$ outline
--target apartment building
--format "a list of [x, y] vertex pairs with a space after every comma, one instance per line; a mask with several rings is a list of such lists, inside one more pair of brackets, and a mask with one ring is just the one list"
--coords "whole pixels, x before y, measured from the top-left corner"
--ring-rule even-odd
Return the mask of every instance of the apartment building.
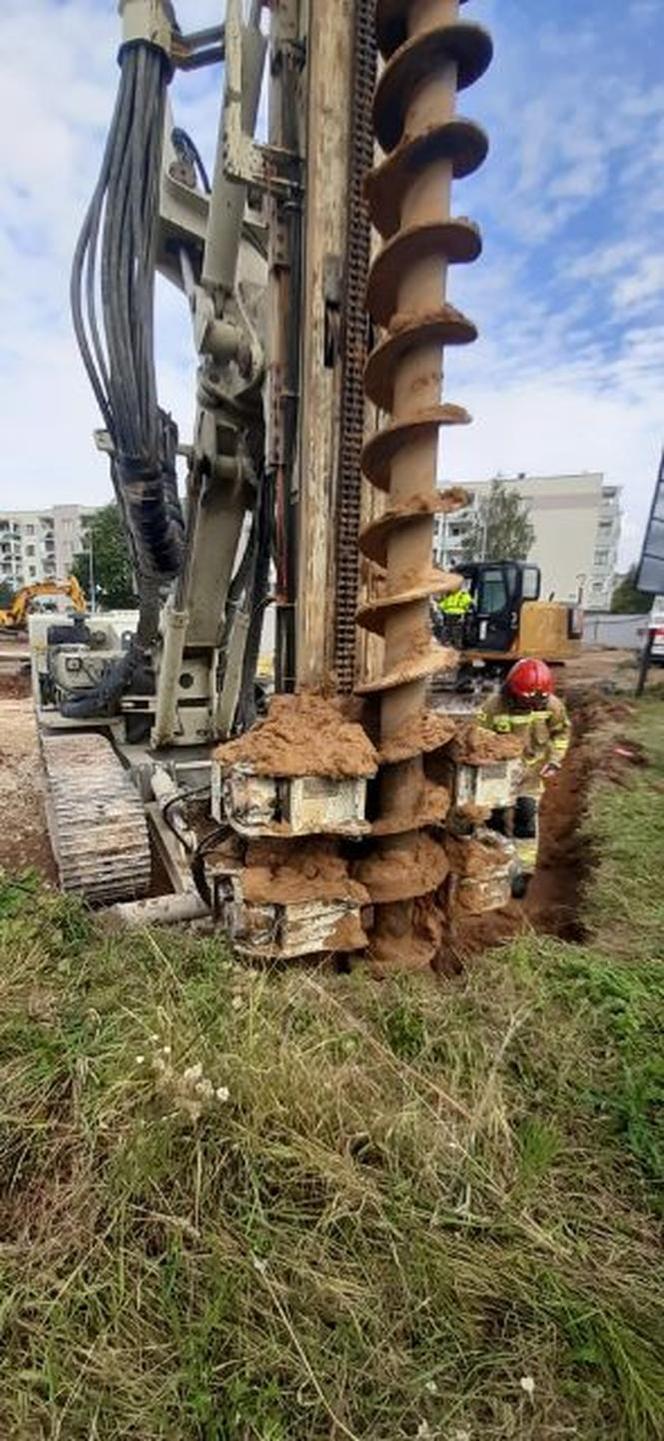
[[[517, 490], [529, 506], [535, 537], [528, 559], [538, 564], [542, 573], [542, 595], [564, 600], [580, 599], [586, 609], [600, 610], [609, 608], [614, 583], [621, 527], [620, 487], [605, 485], [602, 473], [551, 476], [529, 476], [525, 474], [504, 478], [507, 485]], [[491, 481], [473, 484], [471, 507], [454, 515], [436, 517], [434, 549], [437, 564], [450, 569], [460, 557], [473, 512], [490, 489]]]
[[84, 528], [86, 518], [96, 513], [94, 508], [76, 505], [57, 505], [37, 511], [0, 510], [0, 580], [14, 589], [31, 582], [47, 579], [63, 579], [69, 574], [75, 555], [85, 548]]

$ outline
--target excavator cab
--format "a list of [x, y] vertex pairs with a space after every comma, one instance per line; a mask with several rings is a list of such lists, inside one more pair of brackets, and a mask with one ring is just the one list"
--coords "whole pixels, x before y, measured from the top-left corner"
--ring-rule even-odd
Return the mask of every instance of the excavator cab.
[[477, 648], [502, 652], [511, 650], [518, 631], [523, 601], [539, 601], [541, 589], [541, 575], [539, 566], [510, 561], [474, 563], [456, 567], [462, 575], [473, 598], [473, 609], [469, 612], [464, 637], [464, 648]]

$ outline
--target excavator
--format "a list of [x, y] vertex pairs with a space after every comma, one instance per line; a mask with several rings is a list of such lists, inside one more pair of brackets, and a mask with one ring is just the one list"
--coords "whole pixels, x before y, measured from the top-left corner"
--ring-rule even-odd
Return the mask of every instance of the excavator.
[[459, 664], [455, 677], [448, 673], [439, 688], [443, 691], [452, 684], [461, 692], [502, 680], [510, 667], [520, 658], [536, 656], [554, 667], [562, 666], [580, 653], [583, 633], [583, 615], [580, 605], [541, 597], [541, 574], [539, 566], [530, 562], [497, 560], [459, 563], [456, 568], [471, 602], [465, 614], [448, 618], [434, 605], [432, 616], [434, 631], [441, 643], [454, 645], [459, 653]]
[[[450, 868], [445, 828], [456, 779], [451, 722], [427, 706], [430, 679], [457, 664], [455, 650], [435, 643], [429, 601], [462, 582], [432, 565], [433, 518], [468, 504], [463, 487], [437, 488], [439, 438], [472, 418], [461, 404], [443, 396], [443, 349], [473, 343], [476, 325], [447, 299], [456, 266], [472, 264], [483, 248], [479, 227], [451, 206], [454, 184], [479, 169], [489, 149], [485, 131], [456, 110], [457, 95], [480, 80], [492, 60], [492, 37], [456, 0], [227, 0], [224, 22], [187, 33], [169, 0], [120, 0], [119, 87], [97, 181], [72, 262], [71, 297], [75, 335], [103, 423], [99, 436], [130, 549], [139, 600], [138, 613], [98, 615], [64, 627], [33, 616], [34, 681], [47, 786], [49, 826], [62, 886], [96, 905], [119, 905], [125, 916], [168, 920], [204, 915], [225, 928], [239, 953], [262, 961], [352, 951], [428, 967], [439, 946]], [[175, 286], [190, 320], [196, 370], [193, 432], [186, 437], [159, 403], [154, 338], [155, 275]], [[211, 166], [171, 112], [170, 81], [206, 68], [218, 93], [218, 137]], [[274, 617], [274, 694], [267, 717], [259, 718], [256, 673], [267, 612]], [[178, 469], [185, 472], [186, 503], [179, 498]]]
[[67, 597], [72, 610], [80, 614], [86, 613], [86, 601], [84, 593], [76, 577], [72, 575], [63, 581], [47, 580], [35, 582], [25, 585], [16, 593], [7, 609], [0, 609], [0, 631], [15, 633], [26, 628], [28, 615], [34, 602], [42, 598]]

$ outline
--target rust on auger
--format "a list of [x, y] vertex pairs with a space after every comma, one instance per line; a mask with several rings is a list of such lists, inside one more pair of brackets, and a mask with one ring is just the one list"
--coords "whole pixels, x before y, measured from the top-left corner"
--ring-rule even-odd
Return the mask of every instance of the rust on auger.
[[424, 755], [444, 744], [446, 720], [426, 713], [427, 679], [456, 662], [456, 654], [432, 643], [429, 597], [456, 589], [460, 579], [432, 568], [433, 515], [464, 503], [463, 493], [436, 489], [439, 428], [467, 423], [471, 418], [461, 406], [442, 401], [444, 346], [467, 344], [476, 338], [475, 324], [446, 301], [448, 265], [473, 261], [481, 251], [480, 231], [469, 219], [451, 217], [451, 180], [475, 172], [486, 156], [488, 141], [480, 126], [455, 114], [456, 93], [483, 75], [492, 57], [492, 40], [483, 26], [459, 20], [459, 0], [378, 0], [376, 12], [377, 42], [385, 63], [377, 85], [373, 111], [375, 135], [386, 156], [366, 178], [371, 218], [384, 243], [370, 270], [367, 304], [372, 318], [384, 333], [368, 359], [365, 377], [366, 396], [391, 418], [365, 445], [361, 464], [368, 481], [389, 496], [384, 514], [364, 528], [359, 540], [363, 554], [384, 568], [384, 592], [358, 612], [357, 623], [385, 638], [382, 676], [358, 688], [360, 695], [377, 694], [380, 704], [380, 807], [374, 828], [379, 851], [357, 869], [375, 904], [374, 960], [383, 965], [429, 965], [439, 946], [435, 925], [426, 917], [426, 900], [444, 880], [449, 868], [443, 844], [426, 829], [442, 823], [450, 803], [447, 789], [426, 779]]

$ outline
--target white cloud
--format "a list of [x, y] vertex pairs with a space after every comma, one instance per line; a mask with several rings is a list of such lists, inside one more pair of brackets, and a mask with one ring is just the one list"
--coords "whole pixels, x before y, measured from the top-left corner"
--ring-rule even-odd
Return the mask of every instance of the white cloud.
[[[20, 501], [27, 506], [59, 501], [104, 501], [111, 494], [107, 460], [95, 452], [91, 432], [100, 421], [70, 326], [68, 292], [71, 257], [85, 209], [96, 178], [117, 84], [118, 15], [114, 0], [30, 0], [3, 0], [0, 12], [0, 304], [3, 324], [0, 339], [0, 423], [3, 439], [0, 478], [0, 505]], [[186, 435], [193, 417], [193, 370], [188, 311], [178, 295], [165, 297], [160, 290], [160, 387], [165, 405], [174, 407]], [[208, 73], [175, 80], [180, 122], [192, 128], [209, 154], [213, 149], [217, 110], [209, 97], [216, 80]], [[217, 0], [186, 0], [187, 27], [196, 28], [219, 20]], [[179, 105], [179, 91], [185, 88], [185, 102]]]
[[659, 253], [643, 256], [632, 273], [624, 277], [617, 283], [613, 292], [614, 303], [618, 308], [639, 306], [652, 300], [658, 300], [660, 316], [664, 321], [664, 252]]

